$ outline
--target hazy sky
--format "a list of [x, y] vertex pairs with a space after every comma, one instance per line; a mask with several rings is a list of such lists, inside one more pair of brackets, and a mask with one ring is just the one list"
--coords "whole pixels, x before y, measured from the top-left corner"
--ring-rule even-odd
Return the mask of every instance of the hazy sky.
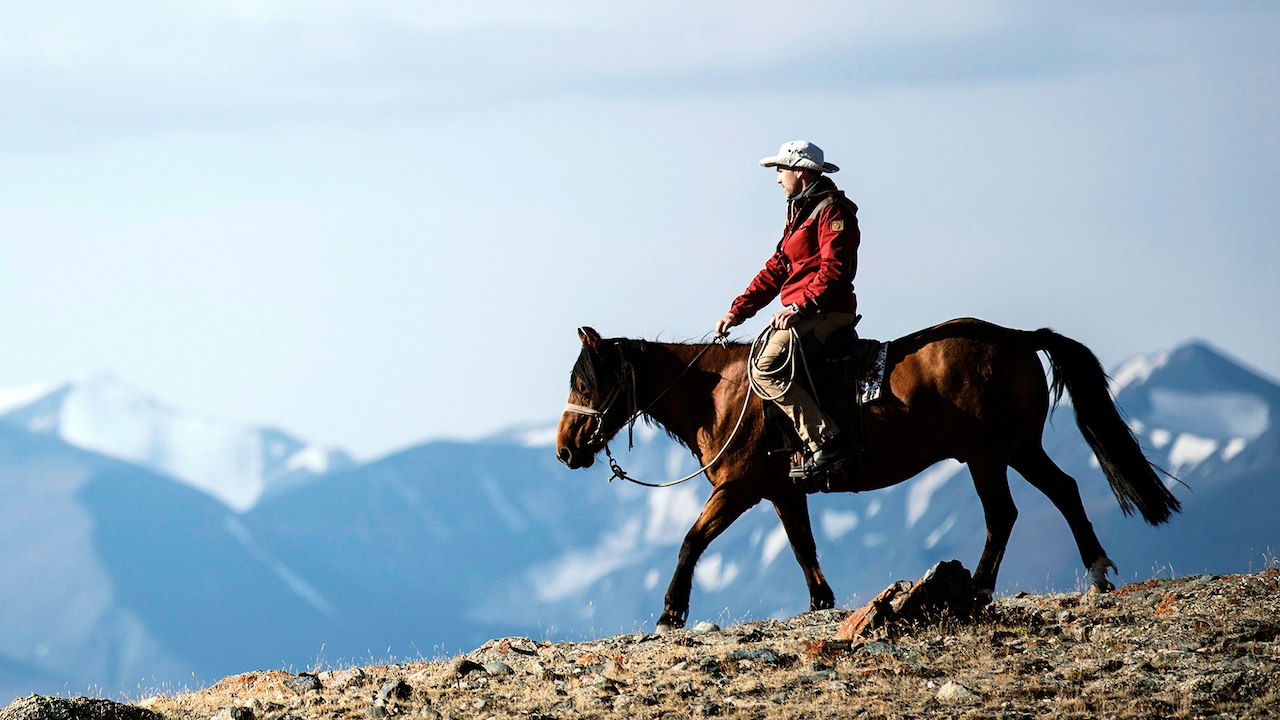
[[1093, 347], [1106, 365], [1199, 337], [1276, 379], [1280, 370], [1280, 68], [1280, 6], [1274, 3], [766, 2], [523, 3], [289, 2], [153, 2], [0, 3], [0, 387], [58, 381], [91, 371], [111, 371], [178, 407], [273, 426], [368, 457], [434, 437], [472, 437], [519, 423], [558, 418], [583, 323], [610, 335], [686, 340], [706, 334], [774, 248], [784, 215], [781, 191], [757, 161], [789, 139], [811, 139], [843, 170], [833, 177], [859, 204], [863, 241], [857, 286], [865, 336], [889, 338], [962, 314], [1020, 327], [1050, 326]]

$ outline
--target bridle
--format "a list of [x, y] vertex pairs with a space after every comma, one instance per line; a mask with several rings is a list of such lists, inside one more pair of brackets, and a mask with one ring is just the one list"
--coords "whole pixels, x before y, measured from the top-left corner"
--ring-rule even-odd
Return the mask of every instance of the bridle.
[[634, 368], [623, 353], [619, 352], [621, 365], [619, 381], [605, 399], [602, 410], [575, 403], [567, 403], [563, 412], [571, 412], [596, 419], [596, 426], [588, 440], [589, 445], [601, 441], [610, 465], [611, 474], [608, 480], [621, 479], [646, 487], [659, 488], [669, 487], [683, 483], [710, 469], [722, 456], [741, 427], [752, 393], [746, 392], [743, 406], [734, 428], [721, 449], [711, 461], [692, 473], [680, 479], [664, 483], [650, 483], [639, 480], [628, 475], [612, 456], [605, 430], [605, 417], [622, 395], [623, 388], [627, 388], [627, 403], [632, 412], [624, 423], [628, 429], [628, 451], [634, 449], [633, 430], [636, 420], [647, 413], [688, 373], [714, 344], [727, 345], [727, 338], [717, 337], [696, 354], [676, 378], [643, 409], [636, 410], [637, 398]]
[[563, 412], [570, 412], [590, 417], [596, 420], [596, 425], [588, 440], [589, 445], [601, 440], [607, 450], [607, 441], [604, 428], [606, 415], [612, 410], [613, 406], [622, 395], [623, 387], [629, 386], [627, 397], [628, 406], [634, 409], [626, 422], [629, 432], [629, 447], [631, 443], [631, 428], [640, 413], [635, 412], [636, 394], [634, 368], [624, 355], [620, 353], [621, 369], [619, 380], [605, 398], [602, 410], [575, 403], [567, 403]]

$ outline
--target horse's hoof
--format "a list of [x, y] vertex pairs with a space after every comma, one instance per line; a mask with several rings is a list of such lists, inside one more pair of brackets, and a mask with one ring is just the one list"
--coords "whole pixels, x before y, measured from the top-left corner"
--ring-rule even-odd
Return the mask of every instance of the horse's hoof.
[[1118, 567], [1109, 558], [1105, 557], [1100, 558], [1090, 567], [1088, 572], [1090, 583], [1089, 595], [1112, 592], [1115, 588], [1108, 578], [1107, 575], [1109, 569], [1118, 574]]
[[656, 626], [656, 634], [663, 635], [685, 628], [685, 622], [681, 619], [670, 617], [663, 617], [658, 622]]
[[816, 611], [832, 609], [835, 607], [834, 598], [816, 598], [811, 600], [810, 611]]

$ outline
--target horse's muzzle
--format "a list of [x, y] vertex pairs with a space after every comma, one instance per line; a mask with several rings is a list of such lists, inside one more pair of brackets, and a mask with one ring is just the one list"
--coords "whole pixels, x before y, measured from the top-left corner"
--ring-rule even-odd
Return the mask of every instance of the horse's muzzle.
[[570, 469], [578, 469], [590, 467], [594, 462], [594, 453], [587, 454], [575, 455], [569, 448], [561, 446], [557, 451], [557, 459]]

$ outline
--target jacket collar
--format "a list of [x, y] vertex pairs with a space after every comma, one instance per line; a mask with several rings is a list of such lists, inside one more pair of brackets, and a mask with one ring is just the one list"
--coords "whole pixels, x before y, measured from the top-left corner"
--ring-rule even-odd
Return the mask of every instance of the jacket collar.
[[788, 211], [787, 220], [788, 226], [811, 203], [825, 196], [839, 191], [833, 181], [826, 175], [823, 175], [795, 196], [788, 199]]

